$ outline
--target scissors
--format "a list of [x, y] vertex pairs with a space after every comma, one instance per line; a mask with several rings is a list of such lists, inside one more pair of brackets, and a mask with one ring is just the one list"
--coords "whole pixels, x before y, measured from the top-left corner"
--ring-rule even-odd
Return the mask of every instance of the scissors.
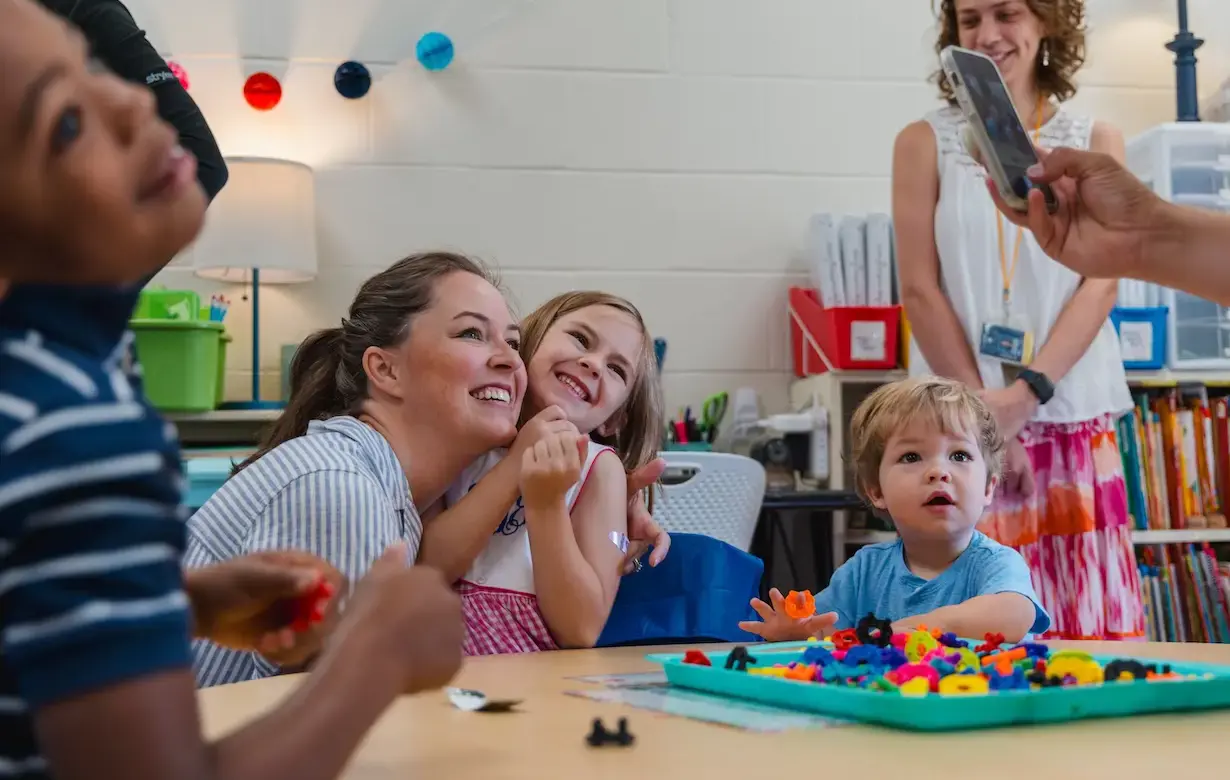
[[707, 439], [712, 444], [716, 435], [717, 428], [726, 414], [728, 403], [728, 393], [724, 391], [715, 394], [707, 398], [702, 405], [701, 423]]

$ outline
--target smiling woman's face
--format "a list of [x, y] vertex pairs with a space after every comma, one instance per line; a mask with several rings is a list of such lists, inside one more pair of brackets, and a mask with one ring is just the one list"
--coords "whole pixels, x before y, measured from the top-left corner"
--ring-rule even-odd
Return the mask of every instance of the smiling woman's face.
[[1042, 22], [1025, 0], [956, 0], [955, 5], [959, 42], [962, 47], [986, 54], [995, 61], [1007, 83], [1011, 85], [1024, 85], [1034, 74], [1044, 32]]
[[202, 224], [207, 200], [196, 179], [195, 159], [178, 145], [175, 131], [158, 117], [150, 89], [128, 83], [103, 70], [89, 59], [87, 43], [75, 29], [29, 0], [0, 0], [0, 149], [0, 230], [5, 235], [6, 251], [0, 255], [0, 276], [19, 282], [121, 283], [140, 280], [166, 263], [195, 237]]

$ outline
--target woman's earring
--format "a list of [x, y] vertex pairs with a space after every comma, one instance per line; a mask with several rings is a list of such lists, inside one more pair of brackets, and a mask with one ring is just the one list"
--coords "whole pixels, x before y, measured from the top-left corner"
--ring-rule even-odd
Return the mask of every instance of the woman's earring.
[[1041, 63], [1043, 67], [1049, 67], [1050, 62], [1049, 51], [1049, 46], [1046, 40], [1043, 40], [1041, 45], [1042, 53]]

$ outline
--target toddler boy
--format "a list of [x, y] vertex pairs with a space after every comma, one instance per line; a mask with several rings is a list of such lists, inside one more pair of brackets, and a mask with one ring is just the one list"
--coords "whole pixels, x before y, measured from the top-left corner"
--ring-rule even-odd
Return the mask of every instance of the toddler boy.
[[1012, 643], [1047, 630], [1051, 622], [1034, 591], [1027, 566], [1020, 554], [977, 531], [975, 527], [994, 495], [1005, 446], [990, 410], [974, 392], [957, 382], [934, 376], [897, 381], [875, 390], [856, 410], [850, 425], [857, 492], [878, 511], [891, 517], [900, 537], [897, 541], [865, 546], [835, 572], [827, 588], [816, 597], [816, 615], [796, 620], [786, 616], [782, 594], [774, 588], [770, 593], [771, 605], [754, 598], [751, 603], [764, 622], [744, 621], [740, 627], [769, 641], [799, 640], [854, 626], [868, 613], [893, 622], [895, 631], [907, 631], [920, 624], [971, 639], [998, 632]]

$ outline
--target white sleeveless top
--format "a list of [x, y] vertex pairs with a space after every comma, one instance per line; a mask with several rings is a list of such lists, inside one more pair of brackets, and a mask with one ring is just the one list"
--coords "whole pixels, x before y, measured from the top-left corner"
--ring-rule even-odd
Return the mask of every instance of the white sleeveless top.
[[[1005, 386], [1001, 362], [978, 355], [981, 330], [985, 322], [1002, 319], [1002, 284], [995, 207], [989, 196], [980, 166], [968, 155], [963, 142], [965, 121], [958, 108], [947, 106], [925, 116], [937, 140], [940, 190], [935, 217], [935, 238], [940, 263], [941, 285], [965, 331], [985, 387], [991, 389]], [[1114, 326], [1108, 318], [1084, 355], [1056, 385], [1053, 400], [1038, 408], [1033, 420], [1050, 423], [1080, 422], [1129, 410], [1132, 405]], [[1080, 283], [1082, 277], [1044, 254], [1033, 235], [1026, 229], [1021, 244], [1012, 286], [1012, 315], [1027, 322], [1034, 335], [1035, 354], [1045, 344], [1054, 323]], [[1041, 129], [1038, 145], [1047, 148], [1062, 146], [1088, 149], [1093, 122], [1088, 118], [1071, 114], [1063, 105]], [[910, 339], [909, 374], [916, 375], [932, 374], [915, 339]], [[1004, 220], [1005, 263], [1011, 264], [1019, 228]]]
[[[473, 585], [535, 595], [532, 559], [523, 501], [520, 495], [462, 580]], [[453, 506], [508, 454], [506, 449], [491, 452], [468, 468], [446, 496], [447, 506]], [[601, 453], [614, 450], [610, 447], [590, 442], [578, 481], [566, 494], [567, 508], [571, 511], [590, 473], [593, 463]]]

